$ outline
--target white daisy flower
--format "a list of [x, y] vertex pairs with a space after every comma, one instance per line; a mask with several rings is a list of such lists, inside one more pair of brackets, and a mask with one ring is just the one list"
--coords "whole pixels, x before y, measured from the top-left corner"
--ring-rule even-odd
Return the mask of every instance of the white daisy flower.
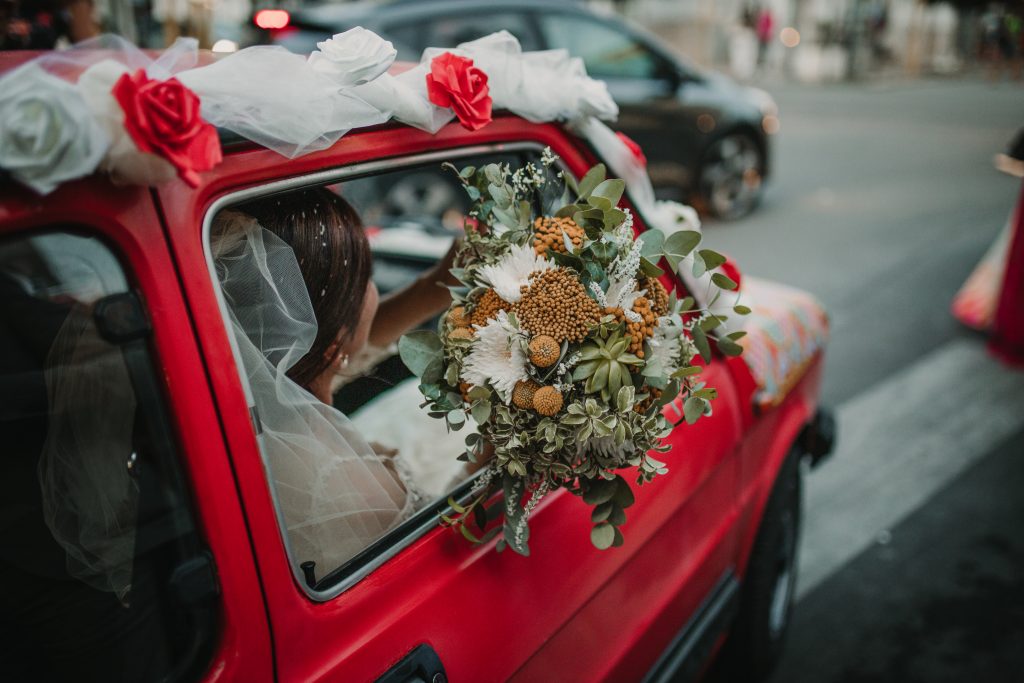
[[536, 254], [532, 246], [522, 245], [515, 245], [496, 263], [482, 267], [479, 271], [479, 279], [492, 287], [501, 298], [510, 303], [517, 303], [521, 297], [521, 287], [528, 284], [530, 275], [535, 272], [553, 269], [556, 265], [546, 258]]
[[500, 311], [496, 317], [483, 326], [476, 326], [476, 338], [469, 353], [465, 358], [460, 378], [472, 386], [484, 386], [488, 383], [498, 393], [506, 404], [510, 401], [512, 392], [517, 382], [528, 378], [527, 366], [528, 358], [521, 345], [515, 337], [517, 333], [512, 326], [505, 311]]

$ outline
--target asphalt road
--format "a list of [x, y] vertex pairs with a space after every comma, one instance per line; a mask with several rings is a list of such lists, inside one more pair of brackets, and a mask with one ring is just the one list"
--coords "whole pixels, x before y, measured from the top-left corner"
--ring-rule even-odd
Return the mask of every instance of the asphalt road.
[[841, 443], [833, 460], [807, 477], [798, 602], [785, 656], [772, 682], [935, 681], [1024, 681], [1024, 509], [1021, 505], [1024, 452], [1024, 372], [1009, 372], [986, 355], [982, 337], [962, 329], [949, 313], [950, 300], [1008, 218], [1020, 183], [993, 170], [992, 157], [1024, 122], [1024, 89], [964, 79], [822, 87], [782, 86], [775, 88], [783, 128], [776, 139], [775, 173], [760, 211], [743, 221], [705, 225], [707, 243], [734, 257], [743, 271], [801, 286], [819, 295], [832, 315], [833, 338], [828, 351], [823, 400], [837, 410]]

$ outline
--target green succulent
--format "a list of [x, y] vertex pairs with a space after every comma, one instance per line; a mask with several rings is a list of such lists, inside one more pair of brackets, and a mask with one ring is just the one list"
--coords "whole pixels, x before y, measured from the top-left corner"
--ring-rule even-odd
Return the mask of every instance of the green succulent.
[[584, 389], [585, 393], [600, 393], [603, 400], [610, 401], [622, 386], [631, 383], [629, 366], [641, 365], [643, 361], [634, 354], [627, 352], [631, 340], [623, 336], [621, 326], [606, 337], [593, 338], [583, 344], [580, 351], [581, 361], [573, 373], [573, 381], [585, 381]]

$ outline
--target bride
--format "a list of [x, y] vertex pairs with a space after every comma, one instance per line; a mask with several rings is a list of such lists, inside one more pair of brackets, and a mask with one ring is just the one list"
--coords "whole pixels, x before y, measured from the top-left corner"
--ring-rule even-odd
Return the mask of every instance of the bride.
[[[275, 499], [293, 564], [303, 565], [308, 583], [332, 571], [409, 516], [423, 500], [417, 486], [417, 475], [401, 455], [367, 443], [348, 418], [332, 407], [332, 386], [367, 346], [386, 347], [405, 332], [431, 319], [446, 307], [451, 297], [440, 281], [452, 281], [449, 270], [455, 249], [407, 288], [382, 299], [371, 279], [372, 256], [359, 216], [349, 204], [328, 189], [318, 188], [257, 200], [217, 215], [211, 237], [215, 265], [258, 420], [257, 430], [272, 482]], [[449, 469], [449, 480], [462, 473]], [[463, 468], [452, 456], [453, 467]]]

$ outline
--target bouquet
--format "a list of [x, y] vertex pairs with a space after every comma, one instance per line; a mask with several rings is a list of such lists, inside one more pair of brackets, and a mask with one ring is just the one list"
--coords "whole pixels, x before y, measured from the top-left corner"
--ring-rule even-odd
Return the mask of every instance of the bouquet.
[[[697, 272], [718, 268], [726, 259], [709, 249], [696, 250], [701, 233], [684, 229], [668, 235], [654, 229], [635, 237], [631, 213], [617, 206], [625, 188], [622, 180], [607, 179], [604, 165], [594, 166], [578, 184], [566, 173], [552, 174], [556, 158], [546, 149], [539, 166], [532, 163], [513, 171], [505, 164], [455, 170], [473, 203], [452, 273], [462, 285], [451, 288], [453, 301], [434, 331], [416, 331], [400, 339], [399, 349], [404, 362], [420, 378], [425, 408], [456, 431], [472, 420], [477, 428], [467, 436], [461, 459], [476, 462], [492, 454], [474, 497], [464, 504], [449, 498], [454, 514], [442, 516], [442, 523], [459, 530], [469, 541], [481, 544], [502, 533], [497, 545], [528, 556], [529, 515], [545, 494], [564, 487], [592, 507], [592, 543], [601, 550], [624, 543], [620, 528], [635, 494], [623, 475], [628, 471], [639, 485], [667, 472], [665, 464], [651, 456], [669, 449], [662, 441], [681, 420], [691, 423], [710, 411], [716, 392], [698, 381], [701, 366], [692, 364], [698, 354], [710, 361], [709, 333], [722, 324], [724, 317], [695, 309], [692, 297], [680, 299], [660, 282], [663, 261], [674, 269], [689, 255]], [[504, 492], [504, 524], [491, 526], [486, 503], [499, 490]], [[723, 353], [739, 354], [739, 332], [716, 339]], [[554, 185], [561, 208], [548, 214], [541, 210]], [[730, 289], [737, 285], [722, 273], [714, 273], [714, 286]], [[665, 413], [670, 404], [677, 413], [674, 423]]]

